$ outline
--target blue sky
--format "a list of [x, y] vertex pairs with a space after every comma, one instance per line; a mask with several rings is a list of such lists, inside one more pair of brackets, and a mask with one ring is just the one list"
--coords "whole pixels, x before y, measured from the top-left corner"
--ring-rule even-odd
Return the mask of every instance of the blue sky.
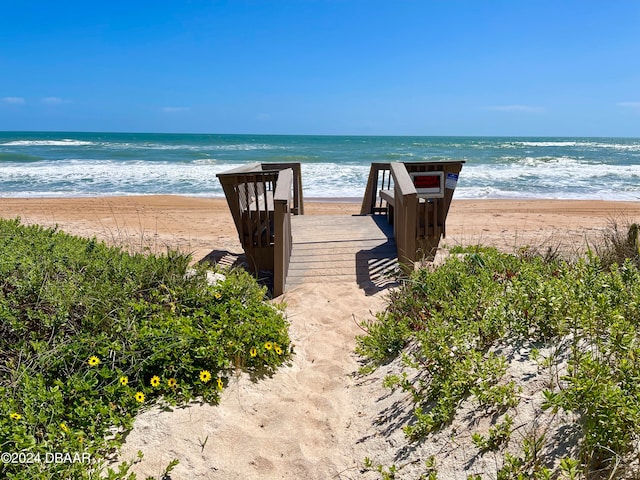
[[276, 0], [74, 1], [2, 0], [0, 27], [0, 130], [112, 131], [137, 132], [410, 135], [640, 136], [640, 2], [636, 0], [491, 0]]

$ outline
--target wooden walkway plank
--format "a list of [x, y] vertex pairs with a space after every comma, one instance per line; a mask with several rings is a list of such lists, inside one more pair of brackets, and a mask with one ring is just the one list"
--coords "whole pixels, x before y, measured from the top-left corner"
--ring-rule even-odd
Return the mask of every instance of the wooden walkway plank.
[[328, 283], [355, 282], [366, 291], [371, 293], [395, 283], [395, 274], [398, 266], [396, 245], [393, 236], [393, 227], [381, 216], [308, 215], [292, 217], [293, 245], [286, 285], [287, 289], [305, 283]]

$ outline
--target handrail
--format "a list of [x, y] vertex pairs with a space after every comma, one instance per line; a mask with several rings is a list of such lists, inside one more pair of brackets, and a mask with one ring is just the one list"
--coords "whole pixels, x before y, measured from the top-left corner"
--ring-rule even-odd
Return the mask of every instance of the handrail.
[[398, 260], [403, 270], [408, 273], [413, 270], [416, 253], [416, 242], [418, 203], [417, 191], [405, 166], [403, 163], [395, 162], [391, 164], [391, 174], [394, 181], [395, 214], [394, 225], [394, 232], [398, 253]]
[[279, 172], [278, 180], [276, 184], [274, 195], [274, 282], [273, 291], [274, 297], [281, 295], [284, 291], [286, 279], [288, 272], [292, 246], [291, 218], [292, 191], [294, 175], [293, 169], [289, 168]]
[[285, 202], [291, 201], [292, 197], [293, 175], [293, 169], [289, 168], [280, 171], [274, 193], [274, 202], [280, 203]]
[[251, 163], [245, 164], [223, 172], [216, 175], [218, 177], [222, 177], [229, 176], [242, 173], [253, 173], [262, 170], [260, 163], [255, 162]]
[[224, 192], [242, 244], [249, 267], [254, 271], [271, 270], [274, 274], [274, 295], [279, 295], [283, 293], [289, 266], [292, 247], [291, 214], [304, 214], [300, 163], [258, 163], [254, 162], [217, 174]]
[[277, 170], [279, 171], [289, 169], [293, 169], [293, 202], [291, 211], [295, 215], [304, 215], [304, 204], [301, 171], [301, 164], [297, 162], [293, 163], [277, 162], [270, 162], [259, 164], [265, 170]]
[[417, 195], [417, 191], [404, 163], [396, 162], [391, 163], [391, 170], [394, 181], [394, 191], [396, 192], [400, 191], [401, 195], [405, 196], [410, 195]]
[[251, 164], [242, 165], [227, 171], [216, 174], [220, 182], [237, 230], [240, 235], [242, 229], [240, 209], [237, 195], [235, 191], [239, 179], [238, 175], [242, 175], [245, 179], [247, 174], [255, 173], [261, 170], [259, 163], [249, 163]]

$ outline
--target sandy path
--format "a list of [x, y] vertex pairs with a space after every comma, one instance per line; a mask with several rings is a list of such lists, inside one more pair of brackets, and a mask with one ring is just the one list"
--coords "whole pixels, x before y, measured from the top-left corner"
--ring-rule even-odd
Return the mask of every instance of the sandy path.
[[148, 455], [135, 469], [143, 479], [148, 475], [159, 475], [168, 462], [175, 458], [181, 460], [171, 477], [178, 479], [302, 479], [361, 478], [360, 469], [365, 453], [358, 450], [358, 442], [371, 430], [373, 413], [370, 408], [372, 394], [383, 395], [384, 391], [378, 382], [370, 382], [366, 388], [355, 386], [360, 381], [356, 375], [359, 365], [354, 352], [356, 335], [362, 332], [354, 321], [371, 318], [370, 312], [383, 309], [384, 293], [368, 296], [354, 284], [333, 285], [311, 284], [296, 288], [284, 296], [291, 325], [290, 332], [296, 350], [292, 365], [281, 369], [272, 377], [253, 384], [244, 376], [236, 377], [223, 395], [219, 406], [195, 405], [169, 413], [154, 409], [139, 416], [122, 452], [120, 459], [133, 459], [139, 448]]

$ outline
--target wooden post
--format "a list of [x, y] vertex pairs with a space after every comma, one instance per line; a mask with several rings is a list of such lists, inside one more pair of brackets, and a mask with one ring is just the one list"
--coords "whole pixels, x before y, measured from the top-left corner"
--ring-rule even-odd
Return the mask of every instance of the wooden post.
[[292, 244], [290, 206], [292, 199], [292, 189], [294, 173], [292, 169], [287, 169], [280, 172], [274, 195], [274, 227], [275, 231], [274, 242], [274, 280], [273, 293], [274, 297], [282, 295], [284, 292], [291, 254]]
[[391, 172], [394, 182], [395, 216], [394, 223], [394, 231], [398, 253], [398, 260], [401, 266], [406, 273], [413, 272], [416, 253], [416, 239], [418, 212], [418, 201], [417, 192], [409, 175], [404, 164], [395, 162], [391, 164]]

